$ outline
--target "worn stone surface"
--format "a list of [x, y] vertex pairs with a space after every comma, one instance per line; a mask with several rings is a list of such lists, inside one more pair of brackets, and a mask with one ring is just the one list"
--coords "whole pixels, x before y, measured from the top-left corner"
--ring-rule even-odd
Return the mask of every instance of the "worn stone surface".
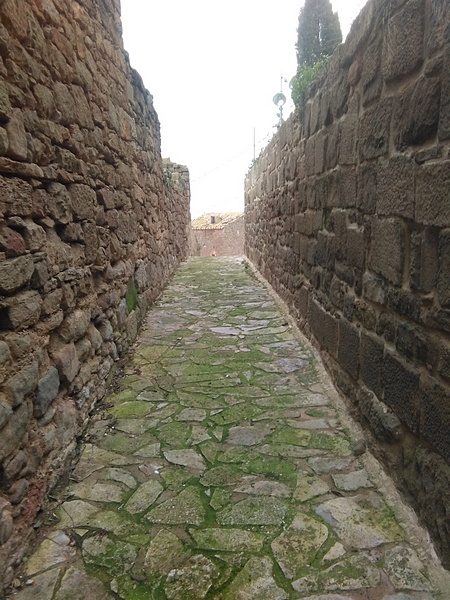
[[[61, 491], [61, 505], [54, 512], [58, 522], [44, 532], [43, 541], [28, 559], [26, 576], [36, 581], [16, 593], [17, 600], [29, 600], [31, 589], [52, 589], [55, 598], [69, 598], [70, 581], [92, 600], [107, 598], [216, 598], [220, 600], [317, 599], [384, 598], [384, 594], [426, 593], [443, 600], [441, 580], [445, 575], [411, 531], [416, 527], [397, 504], [381, 488], [381, 479], [368, 452], [351, 454], [358, 441], [341, 423], [341, 409], [335, 406], [335, 393], [311, 350], [287, 324], [270, 292], [250, 274], [241, 259], [192, 259], [180, 269], [156, 307], [149, 311], [145, 328], [123, 374], [90, 425], [69, 488]], [[229, 328], [248, 328], [245, 336], [229, 335]], [[57, 578], [41, 576], [57, 571]]]

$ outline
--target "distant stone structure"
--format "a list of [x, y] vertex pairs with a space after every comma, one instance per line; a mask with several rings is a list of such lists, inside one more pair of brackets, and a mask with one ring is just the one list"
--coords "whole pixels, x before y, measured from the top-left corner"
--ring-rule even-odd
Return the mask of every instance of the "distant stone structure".
[[244, 213], [240, 212], [234, 213], [211, 213], [205, 214], [192, 221], [191, 226], [191, 256], [240, 256], [244, 254]]
[[66, 469], [94, 404], [106, 393], [115, 364], [134, 341], [148, 305], [157, 298], [182, 259], [188, 255], [190, 220], [189, 174], [185, 167], [162, 161], [160, 151], [160, 127], [151, 96], [130, 64], [122, 44], [119, 0], [48, 1], [0, 0], [0, 594], [26, 549], [26, 539], [34, 532], [31, 526], [49, 490]]
[[372, 429], [375, 448], [431, 532], [446, 565], [450, 566], [450, 77], [450, 1], [405, 0], [370, 0], [354, 23], [346, 41], [332, 56], [321, 79], [314, 85], [302, 115], [291, 117], [275, 136], [246, 179], [246, 254], [288, 304], [300, 327], [316, 342], [337, 384], [351, 403], [351, 411]]

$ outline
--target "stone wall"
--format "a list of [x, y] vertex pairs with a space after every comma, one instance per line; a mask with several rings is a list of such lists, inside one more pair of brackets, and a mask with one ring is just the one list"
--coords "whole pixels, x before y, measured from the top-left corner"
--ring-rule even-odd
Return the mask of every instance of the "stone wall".
[[446, 565], [450, 566], [450, 81], [450, 3], [446, 0], [371, 0], [358, 17], [344, 45], [338, 48], [311, 94], [302, 113], [287, 120], [246, 179], [246, 251], [250, 259], [284, 299], [300, 325], [320, 349], [337, 384], [349, 400], [352, 412], [371, 428], [375, 451], [381, 456], [431, 532]]
[[182, 259], [187, 256], [189, 229], [189, 177], [186, 168], [161, 161], [159, 123], [151, 99], [138, 74], [131, 69], [122, 44], [119, 0], [0, 0], [0, 594], [3, 578], [8, 583], [25, 547], [23, 543], [48, 491], [66, 468], [93, 404], [104, 395], [115, 364], [134, 340], [148, 304], [155, 300]]
[[244, 214], [219, 228], [207, 228], [203, 229], [197, 228], [193, 228], [191, 232], [191, 256], [244, 256], [244, 237], [245, 235]]

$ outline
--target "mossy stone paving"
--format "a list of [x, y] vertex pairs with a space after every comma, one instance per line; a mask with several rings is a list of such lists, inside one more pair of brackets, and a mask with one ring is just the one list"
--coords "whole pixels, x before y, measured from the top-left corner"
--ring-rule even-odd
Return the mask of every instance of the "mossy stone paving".
[[383, 495], [373, 469], [374, 458], [352, 454], [356, 440], [340, 422], [335, 394], [310, 348], [291, 327], [280, 305], [243, 259], [194, 259], [183, 264], [160, 300], [149, 312], [146, 324], [115, 393], [104, 401], [108, 408], [97, 414], [87, 435], [71, 483], [52, 512], [59, 519], [24, 565], [24, 587], [15, 594], [15, 599], [46, 598], [53, 600], [153, 599], [158, 600], [266, 600], [306, 598], [310, 600], [421, 600], [446, 599], [444, 571], [410, 531], [404, 510], [399, 514]]

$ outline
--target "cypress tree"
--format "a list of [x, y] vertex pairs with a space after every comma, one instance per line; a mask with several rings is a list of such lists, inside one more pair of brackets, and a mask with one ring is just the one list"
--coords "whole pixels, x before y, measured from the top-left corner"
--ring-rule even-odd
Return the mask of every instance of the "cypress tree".
[[342, 40], [342, 36], [338, 14], [333, 12], [330, 0], [305, 0], [304, 7], [300, 10], [298, 27], [297, 54], [297, 62], [299, 66], [305, 66], [312, 67], [317, 63], [323, 60], [331, 55], [336, 47]]

